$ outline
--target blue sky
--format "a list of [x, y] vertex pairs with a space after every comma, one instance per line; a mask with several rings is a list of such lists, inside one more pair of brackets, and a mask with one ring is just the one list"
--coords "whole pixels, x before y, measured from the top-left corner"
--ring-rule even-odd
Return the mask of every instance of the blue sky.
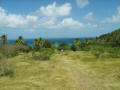
[[5, 34], [11, 39], [14, 39], [21, 35], [25, 38], [36, 38], [40, 37], [47, 38], [58, 38], [87, 37], [95, 37], [100, 35], [106, 33], [110, 32], [118, 28], [120, 28], [120, 0], [0, 0], [0, 35]]

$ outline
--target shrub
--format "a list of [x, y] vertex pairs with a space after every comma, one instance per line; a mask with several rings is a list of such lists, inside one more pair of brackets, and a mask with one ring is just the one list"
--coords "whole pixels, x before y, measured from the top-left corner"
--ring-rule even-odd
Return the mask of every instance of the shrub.
[[33, 58], [36, 60], [49, 60], [50, 59], [50, 55], [46, 53], [42, 52], [37, 52], [33, 54]]
[[0, 48], [2, 54], [7, 57], [13, 57], [17, 55], [18, 55], [19, 52], [29, 52], [32, 48], [26, 45], [21, 45], [15, 44], [13, 45], [5, 45]]
[[52, 43], [46, 40], [44, 40], [43, 48], [52, 48]]
[[37, 60], [49, 60], [51, 56], [54, 52], [54, 50], [49, 48], [45, 49], [47, 48], [43, 48], [38, 52], [33, 52], [33, 54], [32, 54], [34, 59]]
[[85, 51], [89, 51], [91, 49], [89, 47], [85, 46], [86, 47], [82, 47], [81, 50]]
[[14, 46], [17, 51], [20, 52], [30, 52], [28, 51], [32, 50], [32, 47], [29, 46], [25, 44], [23, 45], [15, 44]]
[[58, 50], [70, 50], [70, 46], [66, 43], [61, 43], [59, 47], [58, 46]]
[[4, 76], [8, 76], [13, 77], [14, 75], [14, 71], [11, 69], [6, 69], [4, 72]]
[[119, 58], [120, 56], [120, 48], [118, 47], [115, 47], [111, 48], [108, 50], [109, 54], [110, 57], [115, 58]]
[[12, 67], [11, 69], [10, 63], [9, 65], [5, 58], [2, 58], [0, 61], [0, 76], [8, 76], [13, 77], [14, 75], [14, 71]]
[[72, 44], [71, 49], [71, 50], [75, 51], [79, 50], [79, 46], [78, 46], [74, 44]]
[[16, 56], [18, 53], [14, 46], [15, 45], [5, 45], [1, 47], [1, 53], [6, 57]]
[[95, 52], [94, 55], [97, 59], [98, 58], [100, 57], [100, 53], [99, 52]]

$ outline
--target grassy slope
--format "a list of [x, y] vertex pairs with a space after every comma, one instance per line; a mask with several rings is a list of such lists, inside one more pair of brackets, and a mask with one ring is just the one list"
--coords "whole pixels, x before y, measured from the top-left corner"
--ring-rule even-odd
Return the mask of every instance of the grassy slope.
[[15, 75], [13, 78], [5, 77], [0, 77], [0, 90], [119, 90], [120, 88], [120, 59], [116, 59], [102, 58], [97, 59], [89, 52], [76, 52], [68, 51], [70, 52], [60, 53], [58, 52], [50, 58], [52, 59], [48, 61], [34, 61], [32, 58], [30, 53], [28, 54], [20, 55], [16, 57], [12, 58], [11, 57], [8, 61], [14, 66], [15, 70]]

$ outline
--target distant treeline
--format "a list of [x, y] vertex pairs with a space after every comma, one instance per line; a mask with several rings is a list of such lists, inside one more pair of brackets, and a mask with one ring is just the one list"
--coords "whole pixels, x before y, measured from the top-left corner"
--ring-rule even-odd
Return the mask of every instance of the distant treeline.
[[104, 58], [120, 58], [120, 29], [117, 30], [113, 32], [108, 34], [102, 35], [101, 36], [94, 39], [90, 38], [84, 40], [81, 43], [79, 38], [76, 38], [72, 44], [72, 45], [67, 44], [69, 43], [61, 43], [58, 47], [54, 46], [56, 45], [56, 42], [51, 42], [47, 40], [40, 38], [35, 39], [33, 43], [33, 47], [29, 46], [28, 44], [24, 42], [24, 40], [22, 36], [19, 36], [17, 40], [12, 44], [9, 44], [6, 35], [2, 35], [0, 39], [1, 39], [0, 50], [0, 76], [13, 76], [14, 74], [14, 70], [10, 68], [6, 59], [10, 57], [12, 57], [16, 56], [21, 53], [32, 53], [32, 57], [35, 60], [49, 60], [52, 54], [56, 53], [57, 52], [62, 53], [66, 51], [88, 51], [92, 53], [97, 58], [95, 59]]
[[[33, 45], [33, 47], [30, 46], [26, 43], [25, 42], [22, 36], [19, 36], [17, 40], [15, 40], [15, 41], [11, 46], [13, 45], [15, 48], [16, 46], [19, 52], [19, 50], [27, 52], [31, 50], [38, 51], [43, 48], [55, 48], [59, 50], [66, 50], [70, 49], [74, 51], [80, 50], [84, 50], [86, 46], [93, 45], [99, 45], [106, 46], [115, 47], [119, 47], [120, 45], [120, 29], [116, 30], [111, 33], [106, 34], [99, 36], [101, 37], [96, 37], [95, 39], [91, 38], [88, 38], [84, 40], [81, 43], [79, 38], [76, 38], [71, 46], [69, 45], [67, 44], [69, 43], [62, 43], [57, 47], [54, 46], [58, 43], [54, 42], [51, 42], [47, 40], [41, 39], [43, 38], [38, 38], [34, 40]], [[1, 38], [1, 47], [8, 45], [11, 45], [8, 42], [6, 35], [2, 35]], [[19, 45], [19, 49], [18, 47]]]

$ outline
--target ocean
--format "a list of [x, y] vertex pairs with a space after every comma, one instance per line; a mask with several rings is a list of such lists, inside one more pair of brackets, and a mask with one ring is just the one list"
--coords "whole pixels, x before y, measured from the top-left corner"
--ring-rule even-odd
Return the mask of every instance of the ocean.
[[[69, 43], [67, 44], [72, 45], [73, 41], [74, 43], [75, 38], [55, 38], [51, 39], [53, 38], [49, 39], [44, 39], [44, 38], [42, 39], [50, 41], [53, 42], [51, 41], [57, 42], [57, 45], [60, 45], [62, 43]], [[31, 46], [33, 46], [34, 39], [24, 39], [25, 43]], [[14, 40], [8, 40], [9, 43], [12, 44], [16, 41]], [[81, 43], [84, 39], [87, 39], [85, 38], [80, 38]]]

